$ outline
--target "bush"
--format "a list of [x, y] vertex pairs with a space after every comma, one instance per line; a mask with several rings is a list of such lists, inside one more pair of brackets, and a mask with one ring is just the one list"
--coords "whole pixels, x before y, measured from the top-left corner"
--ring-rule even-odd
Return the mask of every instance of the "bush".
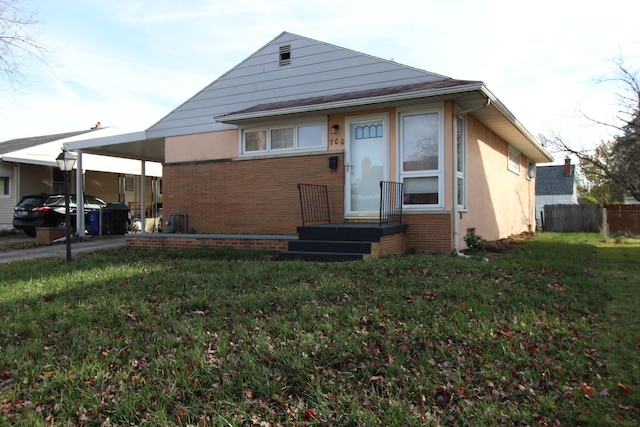
[[481, 252], [485, 251], [486, 247], [486, 242], [483, 237], [474, 233], [469, 233], [463, 238], [469, 250]]

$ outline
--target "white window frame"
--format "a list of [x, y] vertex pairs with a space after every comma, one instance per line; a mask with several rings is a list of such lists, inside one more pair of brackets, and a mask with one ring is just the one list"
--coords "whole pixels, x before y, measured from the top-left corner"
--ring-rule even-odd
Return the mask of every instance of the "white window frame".
[[[521, 152], [514, 147], [509, 144], [507, 158], [508, 170], [518, 175], [522, 174], [521, 173], [521, 167], [522, 157]], [[515, 157], [517, 157], [517, 161], [516, 163]]]
[[[397, 138], [398, 142], [397, 147], [397, 162], [398, 174], [400, 182], [404, 182], [408, 178], [429, 178], [434, 177], [438, 179], [438, 204], [403, 204], [403, 209], [408, 211], [415, 210], [441, 210], [444, 205], [444, 110], [442, 106], [434, 106], [420, 109], [399, 109], [397, 117]], [[405, 172], [403, 166], [404, 153], [403, 128], [403, 118], [407, 116], [425, 114], [433, 114], [437, 114], [438, 131], [438, 165], [437, 169], [429, 170], [409, 171]]]
[[[266, 123], [240, 128], [239, 137], [239, 151], [243, 157], [249, 157], [273, 155], [302, 152], [322, 151], [327, 149], [327, 124], [326, 119], [322, 120], [313, 120]], [[299, 128], [312, 126], [320, 126], [321, 138], [321, 144], [313, 147], [299, 147], [298, 136]], [[274, 130], [293, 128], [293, 146], [290, 148], [271, 148], [271, 132]], [[266, 134], [265, 150], [246, 151], [245, 147], [245, 135], [249, 132], [259, 132], [263, 130]]]
[[[0, 176], [1, 180], [0, 181], [1, 185], [0, 190], [0, 198], [9, 198], [11, 195], [11, 176]], [[5, 189], [6, 187], [6, 191], [5, 193]]]

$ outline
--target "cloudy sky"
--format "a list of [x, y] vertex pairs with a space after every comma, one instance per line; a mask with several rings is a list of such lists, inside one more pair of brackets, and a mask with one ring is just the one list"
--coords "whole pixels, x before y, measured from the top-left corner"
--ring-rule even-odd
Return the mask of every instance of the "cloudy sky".
[[637, 0], [540, 0], [533, 2], [506, 0], [399, 0], [392, 2], [349, 0], [239, 0], [231, 1], [209, 0], [16, 0], [36, 13], [41, 29], [41, 41], [48, 49], [48, 66], [26, 59], [21, 66], [25, 79], [14, 88], [0, 79], [0, 140], [87, 129], [97, 122], [128, 132], [143, 131], [234, 66], [285, 31], [459, 79], [482, 80], [534, 136], [557, 134], [575, 146], [587, 147], [606, 137], [610, 130], [592, 125], [578, 111], [610, 123], [618, 110], [615, 95], [621, 87], [596, 81], [615, 76], [615, 60], [622, 58], [630, 68], [640, 68], [640, 32], [637, 26], [640, 4]]

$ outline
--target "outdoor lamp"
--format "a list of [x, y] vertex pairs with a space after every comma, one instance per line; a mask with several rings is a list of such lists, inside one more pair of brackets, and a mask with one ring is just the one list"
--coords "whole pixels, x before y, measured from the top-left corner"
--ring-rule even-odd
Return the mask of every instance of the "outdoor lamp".
[[66, 246], [66, 255], [67, 261], [71, 261], [70, 222], [69, 191], [70, 171], [72, 171], [76, 161], [76, 156], [68, 151], [63, 150], [56, 159], [58, 165], [64, 176], [65, 198], [65, 224]]
[[64, 172], [70, 172], [74, 168], [76, 160], [76, 156], [72, 153], [65, 150], [63, 150], [56, 159], [59, 169]]

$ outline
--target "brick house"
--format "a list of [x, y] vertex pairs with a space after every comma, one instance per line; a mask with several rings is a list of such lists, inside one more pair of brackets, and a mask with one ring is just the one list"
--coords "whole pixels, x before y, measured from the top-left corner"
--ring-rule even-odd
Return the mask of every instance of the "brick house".
[[535, 165], [553, 160], [550, 155], [481, 81], [458, 80], [304, 37], [284, 32], [147, 129], [118, 141], [89, 146], [69, 145], [68, 149], [102, 153], [119, 151], [122, 156], [129, 145], [162, 154], [164, 219], [173, 213], [187, 213], [189, 232], [200, 236], [295, 236], [301, 223], [297, 183], [327, 185], [332, 223], [376, 223], [379, 215], [380, 180], [404, 183], [403, 222], [406, 226], [403, 248], [447, 252], [464, 247], [464, 234], [472, 231], [490, 240], [535, 230]]

